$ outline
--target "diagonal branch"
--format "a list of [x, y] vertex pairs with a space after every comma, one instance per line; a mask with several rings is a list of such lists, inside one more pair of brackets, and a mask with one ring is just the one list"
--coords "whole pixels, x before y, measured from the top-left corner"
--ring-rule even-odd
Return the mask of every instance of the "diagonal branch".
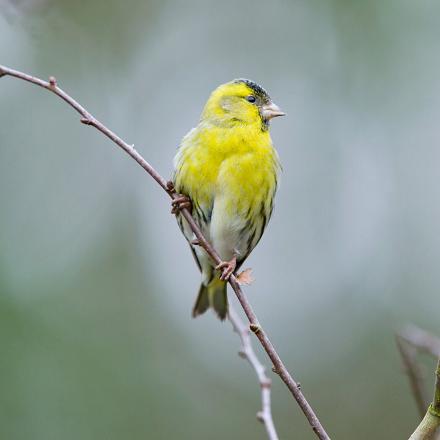
[[234, 330], [240, 337], [242, 344], [239, 354], [242, 358], [246, 359], [255, 371], [259, 381], [261, 389], [262, 410], [257, 413], [257, 419], [261, 421], [264, 424], [269, 440], [279, 440], [271, 414], [271, 380], [266, 374], [265, 367], [261, 364], [252, 347], [249, 328], [243, 323], [233, 308], [230, 305], [228, 316]]
[[428, 400], [424, 383], [424, 379], [419, 365], [416, 360], [417, 349], [413, 346], [399, 333], [395, 338], [405, 371], [407, 373], [412, 392], [416, 403], [420, 418], [424, 417]]
[[[330, 439], [315, 413], [303, 394], [295, 380], [291, 376], [261, 325], [248, 300], [238, 284], [236, 277], [231, 275], [229, 282], [237, 297], [250, 323], [250, 329], [254, 332], [273, 364], [274, 370], [280, 377], [286, 385], [302, 410], [313, 430], [319, 439]], [[81, 122], [94, 127], [120, 147], [142, 167], [168, 194], [173, 200], [176, 196], [175, 192], [168, 189], [166, 180], [130, 145], [125, 142], [98, 120], [76, 101], [59, 87], [54, 77], [50, 77], [49, 82], [40, 79], [16, 70], [0, 65], [0, 77], [9, 76], [35, 84], [54, 93], [77, 111], [81, 116]], [[193, 231], [198, 241], [215, 263], [219, 264], [221, 260], [217, 252], [204, 237], [188, 210], [184, 208], [181, 212]]]

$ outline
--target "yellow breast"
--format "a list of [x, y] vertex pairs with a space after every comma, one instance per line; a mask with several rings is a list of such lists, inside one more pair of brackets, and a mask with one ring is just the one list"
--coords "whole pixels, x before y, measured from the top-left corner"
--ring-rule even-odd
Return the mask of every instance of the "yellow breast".
[[197, 128], [192, 130], [183, 140], [175, 159], [175, 172], [174, 181], [177, 191], [187, 195], [206, 213], [211, 212], [215, 197], [225, 197], [227, 201], [225, 215], [250, 215], [253, 209], [260, 209], [261, 203], [271, 210], [272, 199], [276, 189], [277, 174], [279, 167], [278, 155], [272, 145], [268, 131], [261, 131], [261, 124], [236, 125], [232, 127], [219, 126], [202, 122]]

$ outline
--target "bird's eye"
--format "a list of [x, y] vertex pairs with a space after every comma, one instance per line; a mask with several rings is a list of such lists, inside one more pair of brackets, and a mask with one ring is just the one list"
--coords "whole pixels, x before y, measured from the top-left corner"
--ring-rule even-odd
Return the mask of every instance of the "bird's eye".
[[255, 96], [251, 95], [250, 95], [246, 97], [247, 101], [251, 103], [255, 103], [256, 101], [256, 100]]

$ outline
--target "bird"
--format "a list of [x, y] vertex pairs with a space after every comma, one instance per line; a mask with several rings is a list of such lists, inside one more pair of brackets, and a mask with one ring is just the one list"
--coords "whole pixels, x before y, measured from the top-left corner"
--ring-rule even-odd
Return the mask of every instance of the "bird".
[[[201, 273], [201, 284], [191, 316], [197, 317], [212, 307], [220, 320], [224, 320], [228, 315], [227, 282], [229, 277], [239, 269], [259, 241], [272, 214], [281, 166], [278, 154], [273, 145], [269, 131], [271, 119], [286, 115], [272, 100], [269, 95], [260, 85], [249, 79], [239, 78], [218, 86], [211, 94], [204, 107], [198, 124], [183, 137], [174, 159], [174, 170], [170, 186], [177, 195], [172, 202], [172, 213], [176, 214], [178, 224], [189, 244]], [[181, 214], [183, 208], [188, 208], [204, 236], [218, 252], [222, 262], [216, 265], [197, 241], [187, 222]], [[239, 282], [250, 283], [249, 271], [244, 271], [238, 277]]]

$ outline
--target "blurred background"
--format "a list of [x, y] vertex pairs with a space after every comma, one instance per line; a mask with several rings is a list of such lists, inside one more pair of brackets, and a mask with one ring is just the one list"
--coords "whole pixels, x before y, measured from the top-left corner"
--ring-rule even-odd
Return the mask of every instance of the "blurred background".
[[[418, 423], [417, 411], [395, 349], [394, 332], [410, 322], [439, 335], [440, 237], [439, 132], [440, 102], [440, 4], [432, 0], [349, 1], [345, 0], [205, 1], [105, 1], [0, 0], [0, 63], [45, 78], [55, 74], [61, 86], [134, 147], [165, 177], [171, 176], [173, 156], [182, 136], [195, 125], [208, 94], [219, 84], [237, 77], [249, 77], [263, 85], [289, 117], [273, 121], [272, 134], [284, 167], [273, 220], [249, 261], [256, 280], [246, 291], [263, 325], [333, 439], [407, 438]], [[261, 401], [254, 373], [237, 355], [239, 341], [228, 322], [220, 323], [211, 312], [194, 321], [189, 315], [199, 286], [199, 273], [171, 214], [168, 197], [137, 164], [99, 133], [80, 124], [78, 116], [60, 100], [38, 88], [10, 78], [0, 79], [0, 438], [13, 440], [92, 439], [266, 439], [265, 430], [254, 418]], [[281, 438], [310, 439], [315, 438], [300, 410], [278, 378], [273, 376], [273, 416]], [[430, 384], [435, 362], [426, 361]], [[260, 359], [269, 364], [259, 347]]]

